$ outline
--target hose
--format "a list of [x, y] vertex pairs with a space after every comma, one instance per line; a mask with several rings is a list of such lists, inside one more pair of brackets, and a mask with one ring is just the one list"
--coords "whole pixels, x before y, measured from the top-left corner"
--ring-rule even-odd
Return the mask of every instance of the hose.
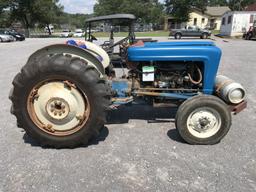
[[197, 66], [197, 71], [199, 76], [199, 80], [197, 81], [193, 80], [190, 74], [189, 72], [188, 74], [189, 79], [193, 84], [197, 85], [201, 83], [202, 81], [202, 74], [200, 69], [197, 65], [196, 68]]

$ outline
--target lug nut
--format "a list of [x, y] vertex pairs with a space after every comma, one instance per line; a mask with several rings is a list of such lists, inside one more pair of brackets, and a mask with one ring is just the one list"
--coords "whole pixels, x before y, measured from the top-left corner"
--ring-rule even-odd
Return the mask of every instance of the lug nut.
[[54, 116], [58, 115], [57, 114], [57, 112], [54, 112]]

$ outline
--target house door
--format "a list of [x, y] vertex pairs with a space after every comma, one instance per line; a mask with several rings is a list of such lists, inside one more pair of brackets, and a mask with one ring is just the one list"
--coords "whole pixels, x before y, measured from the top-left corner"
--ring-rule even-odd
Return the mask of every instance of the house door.
[[210, 19], [210, 29], [212, 30], [216, 28], [216, 20], [214, 19]]

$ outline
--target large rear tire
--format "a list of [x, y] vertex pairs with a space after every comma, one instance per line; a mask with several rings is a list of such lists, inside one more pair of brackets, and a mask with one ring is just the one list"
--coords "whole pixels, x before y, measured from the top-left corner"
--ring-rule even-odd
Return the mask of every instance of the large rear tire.
[[20, 73], [16, 75], [13, 81], [13, 88], [10, 95], [12, 106], [11, 112], [16, 116], [18, 125], [25, 129], [26, 133], [42, 146], [60, 148], [73, 148], [82, 144], [87, 144], [90, 139], [96, 136], [105, 123], [106, 111], [109, 105], [109, 93], [108, 88], [104, 80], [100, 78], [100, 74], [94, 67], [87, 65], [87, 61], [68, 55], [58, 54], [47, 55], [27, 63], [22, 69]]
[[227, 134], [230, 128], [231, 124], [231, 114], [226, 104], [222, 100], [215, 96], [209, 96], [203, 95], [201, 96], [196, 96], [189, 99], [182, 103], [177, 112], [176, 117], [176, 127], [179, 133], [183, 139], [187, 142], [191, 144], [202, 144], [206, 145], [219, 143], [223, 137]]

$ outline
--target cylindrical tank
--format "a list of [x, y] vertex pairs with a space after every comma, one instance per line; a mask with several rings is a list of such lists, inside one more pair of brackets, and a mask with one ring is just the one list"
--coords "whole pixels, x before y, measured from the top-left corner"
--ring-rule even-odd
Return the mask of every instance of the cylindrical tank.
[[225, 76], [219, 75], [216, 77], [215, 86], [215, 90], [217, 94], [218, 95], [224, 100], [228, 103], [235, 104], [237, 104], [243, 101], [245, 97], [245, 90], [242, 85]]

